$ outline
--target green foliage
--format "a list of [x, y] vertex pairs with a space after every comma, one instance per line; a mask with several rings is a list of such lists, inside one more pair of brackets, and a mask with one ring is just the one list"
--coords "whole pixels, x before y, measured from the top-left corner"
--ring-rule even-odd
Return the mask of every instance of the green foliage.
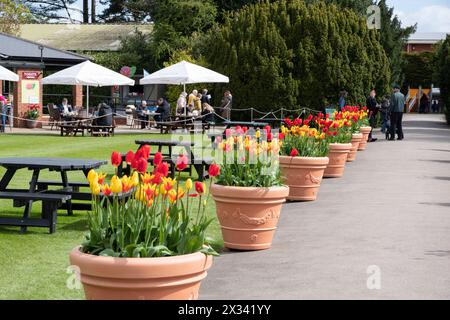
[[447, 35], [446, 41], [444, 41], [437, 47], [435, 61], [435, 71], [433, 75], [433, 78], [437, 85], [440, 89], [441, 98], [445, 105], [445, 112], [447, 121], [450, 125], [450, 35]]
[[[278, 139], [267, 139], [267, 132], [265, 129], [263, 135], [259, 129], [253, 136], [249, 130], [244, 134], [242, 130], [227, 129], [227, 139], [218, 145], [218, 159], [221, 159], [220, 168], [220, 172], [216, 179], [216, 184], [226, 186], [249, 187], [269, 187], [282, 185], [282, 181], [279, 164], [277, 163], [279, 150], [278, 145]], [[271, 142], [266, 141], [271, 140]]]
[[[230, 86], [234, 96], [233, 106], [240, 108], [254, 107], [258, 109], [273, 110], [282, 107], [293, 108], [299, 105], [318, 108], [337, 101], [340, 89], [348, 90], [350, 101], [365, 101], [366, 93], [375, 88], [380, 94], [389, 91], [390, 72], [388, 60], [380, 43], [378, 32], [367, 29], [366, 21], [353, 11], [321, 2], [307, 6], [302, 0], [283, 1], [271, 3], [267, 1], [246, 7], [230, 15], [221, 27], [215, 27], [210, 31], [208, 43], [204, 53], [207, 61], [212, 68], [230, 77]], [[216, 86], [216, 95], [223, 91], [223, 86]]]
[[404, 84], [413, 87], [418, 87], [420, 86], [428, 88], [431, 87], [432, 81], [432, 77], [434, 70], [434, 52], [421, 52], [419, 53], [403, 53], [403, 58], [406, 62], [403, 69], [405, 79], [404, 80]]
[[20, 24], [28, 22], [32, 17], [27, 7], [21, 4], [16, 1], [10, 0], [0, 0], [0, 32], [18, 36], [20, 32]]
[[153, 13], [154, 8], [156, 0], [100, 0], [100, 3], [104, 5], [108, 5], [100, 16], [101, 19], [108, 23], [115, 22], [138, 22], [140, 23], [148, 20]]

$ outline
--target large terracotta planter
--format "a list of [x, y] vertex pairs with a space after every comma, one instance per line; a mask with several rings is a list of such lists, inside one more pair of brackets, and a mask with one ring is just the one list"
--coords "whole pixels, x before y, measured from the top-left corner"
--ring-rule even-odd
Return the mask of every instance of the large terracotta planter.
[[199, 252], [180, 256], [149, 258], [121, 258], [98, 256], [82, 253], [79, 246], [70, 252], [70, 264], [80, 268], [80, 277], [84, 288], [86, 299], [91, 300], [178, 300], [197, 299], [201, 281], [207, 276], [207, 270], [212, 266], [212, 257]]
[[372, 127], [368, 126], [370, 127], [362, 127], [361, 126], [360, 131], [363, 135], [363, 137], [359, 144], [358, 151], [362, 151], [366, 149], [367, 144], [369, 135], [372, 129]]
[[280, 166], [285, 184], [289, 186], [289, 195], [287, 199], [291, 201], [312, 201], [316, 200], [324, 172], [329, 162], [329, 157], [296, 157], [280, 156], [279, 159]]
[[338, 178], [343, 176], [348, 154], [352, 146], [350, 143], [346, 144], [334, 143], [330, 143], [329, 146], [329, 155], [328, 153], [329, 162], [324, 172], [324, 177], [331, 178]]
[[37, 121], [35, 120], [26, 120], [25, 123], [26, 123], [26, 127], [32, 129], [36, 128], [37, 126]]
[[351, 142], [352, 146], [347, 158], [347, 162], [352, 162], [356, 160], [356, 157], [358, 149], [360, 142], [363, 138], [363, 134], [361, 133], [356, 133], [352, 135], [352, 140]]
[[215, 200], [217, 215], [220, 222], [225, 247], [232, 249], [243, 250], [261, 250], [270, 248], [272, 243], [272, 239], [276, 229], [280, 214], [282, 205], [289, 194], [289, 187], [285, 186], [265, 188], [249, 187], [233, 187], [214, 184], [211, 187], [211, 193]]

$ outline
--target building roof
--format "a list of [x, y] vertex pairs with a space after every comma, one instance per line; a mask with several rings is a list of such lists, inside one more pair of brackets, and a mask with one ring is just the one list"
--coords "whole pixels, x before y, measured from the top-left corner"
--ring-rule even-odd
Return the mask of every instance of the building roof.
[[45, 64], [58, 65], [71, 65], [82, 62], [90, 58], [75, 53], [69, 52], [54, 48], [34, 42], [16, 37], [8, 34], [0, 33], [0, 63], [4, 65], [10, 64], [11, 65], [18, 63], [33, 63], [41, 62], [41, 54], [40, 45], [43, 49], [42, 52], [42, 59]]
[[65, 50], [74, 51], [116, 51], [120, 49], [121, 39], [131, 35], [137, 30], [145, 34], [151, 33], [153, 26], [150, 24], [57, 24], [23, 24], [21, 27], [21, 37], [36, 42]]
[[409, 38], [407, 42], [409, 44], [434, 44], [442, 40], [445, 40], [448, 33], [442, 32], [437, 32], [435, 33], [418, 33], [412, 34]]

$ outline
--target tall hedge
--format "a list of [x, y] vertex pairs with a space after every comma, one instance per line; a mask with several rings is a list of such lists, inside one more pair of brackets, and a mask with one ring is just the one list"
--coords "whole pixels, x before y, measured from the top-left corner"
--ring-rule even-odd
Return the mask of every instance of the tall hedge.
[[226, 87], [231, 88], [234, 98], [234, 106], [240, 108], [254, 107], [258, 109], [273, 110], [281, 106], [291, 108], [300, 106], [318, 108], [337, 102], [339, 93], [343, 89], [349, 92], [349, 99], [355, 102], [363, 102], [371, 89], [375, 88], [381, 93], [388, 92], [390, 73], [388, 60], [380, 43], [378, 33], [367, 29], [366, 21], [353, 11], [321, 2], [309, 5], [302, 0], [285, 0], [272, 3], [266, 1], [246, 7], [230, 15], [221, 26], [212, 29], [206, 48], [205, 57], [210, 67], [230, 76], [229, 86], [218, 86], [216, 96]]
[[450, 35], [447, 35], [446, 40], [441, 43], [438, 47], [436, 52], [435, 65], [435, 73], [433, 78], [437, 85], [440, 89], [441, 97], [445, 105], [445, 112], [447, 121], [450, 125]]

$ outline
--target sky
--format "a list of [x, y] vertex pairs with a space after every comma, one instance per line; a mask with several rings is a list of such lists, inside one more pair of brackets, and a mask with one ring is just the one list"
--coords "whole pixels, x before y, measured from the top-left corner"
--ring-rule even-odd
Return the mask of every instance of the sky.
[[450, 32], [450, 0], [386, 0], [389, 6], [394, 7], [394, 11], [398, 16], [402, 22], [402, 26], [412, 25], [417, 23], [417, 32]]
[[[418, 28], [417, 32], [450, 32], [450, 0], [387, 0], [388, 5], [395, 8], [393, 9], [402, 22], [403, 26], [418, 24]], [[82, 5], [82, 0], [78, 0], [80, 9]], [[102, 11], [102, 7], [98, 7], [98, 12]]]

